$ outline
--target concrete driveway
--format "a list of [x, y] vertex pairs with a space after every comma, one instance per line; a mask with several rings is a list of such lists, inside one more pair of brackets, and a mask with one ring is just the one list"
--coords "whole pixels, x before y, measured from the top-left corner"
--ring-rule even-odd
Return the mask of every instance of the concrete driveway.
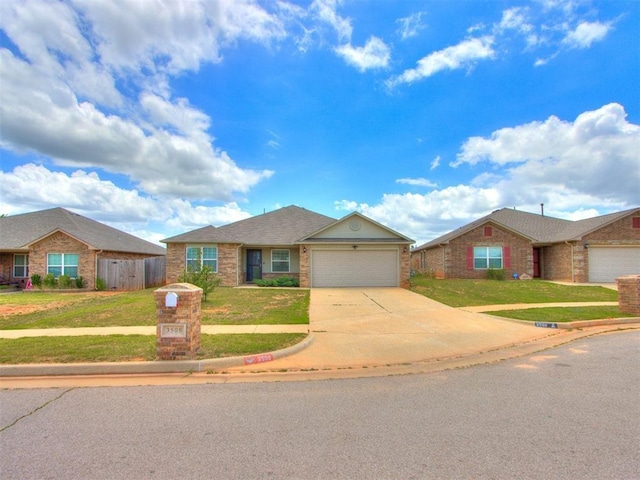
[[363, 366], [384, 366], [458, 357], [483, 352], [558, 334], [558, 332], [449, 307], [407, 290], [399, 288], [324, 288], [311, 290], [310, 313], [310, 329], [314, 336], [314, 341], [308, 348], [294, 355], [262, 365], [269, 370], [288, 368], [345, 368]]

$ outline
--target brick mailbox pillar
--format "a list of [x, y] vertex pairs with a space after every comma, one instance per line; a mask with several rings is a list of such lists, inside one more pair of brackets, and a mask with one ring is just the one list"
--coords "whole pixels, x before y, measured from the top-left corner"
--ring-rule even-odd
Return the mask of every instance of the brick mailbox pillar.
[[201, 347], [201, 301], [203, 292], [201, 288], [188, 283], [173, 283], [154, 291], [157, 315], [157, 340], [156, 344], [157, 358], [161, 360], [170, 360], [195, 359]]
[[630, 275], [617, 278], [616, 281], [618, 290], [619, 306], [621, 312], [640, 316], [640, 275]]

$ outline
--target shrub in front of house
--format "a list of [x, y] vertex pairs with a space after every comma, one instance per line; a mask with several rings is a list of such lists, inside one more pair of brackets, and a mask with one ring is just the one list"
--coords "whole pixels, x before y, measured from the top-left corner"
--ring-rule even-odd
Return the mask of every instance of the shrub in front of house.
[[299, 280], [294, 277], [279, 277], [271, 279], [257, 279], [253, 282], [260, 287], [299, 287]]
[[504, 269], [491, 269], [491, 268], [487, 270], [487, 279], [492, 280], [504, 281], [506, 278], [506, 273]]
[[30, 278], [31, 278], [32, 285], [40, 289], [42, 288], [42, 279], [41, 275], [37, 274], [33, 274]]

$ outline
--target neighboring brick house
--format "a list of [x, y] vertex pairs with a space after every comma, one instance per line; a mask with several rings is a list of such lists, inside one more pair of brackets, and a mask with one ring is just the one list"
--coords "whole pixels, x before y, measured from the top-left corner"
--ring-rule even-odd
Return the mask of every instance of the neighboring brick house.
[[95, 287], [99, 259], [122, 260], [133, 260], [164, 256], [166, 251], [162, 247], [62, 208], [55, 208], [46, 210], [12, 216], [0, 217], [0, 280], [6, 283], [16, 284], [21, 287], [25, 287], [31, 275], [38, 274], [42, 277], [51, 272], [57, 277], [61, 274], [67, 274], [70, 278], [83, 277], [89, 290]]
[[408, 287], [410, 270], [410, 247], [412, 240], [358, 213], [352, 213], [338, 220], [295, 206], [284, 208], [219, 227], [209, 226], [162, 240], [167, 246], [167, 283], [174, 283], [184, 271], [188, 262], [199, 262], [211, 266], [222, 279], [222, 285], [235, 286], [251, 283], [256, 279], [265, 279], [283, 276], [299, 278], [300, 287], [393, 286]]
[[612, 282], [619, 276], [640, 273], [640, 207], [628, 210], [578, 221], [571, 221], [504, 208], [492, 213], [416, 248], [411, 252], [411, 267], [416, 272], [432, 274], [437, 278], [485, 278], [488, 268], [505, 269], [507, 276], [527, 274], [535, 278], [583, 283], [588, 282]]

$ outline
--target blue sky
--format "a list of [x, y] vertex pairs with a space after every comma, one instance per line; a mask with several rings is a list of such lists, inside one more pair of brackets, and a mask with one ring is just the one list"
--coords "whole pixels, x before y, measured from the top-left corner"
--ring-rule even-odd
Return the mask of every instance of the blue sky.
[[422, 243], [503, 206], [538, 213], [542, 202], [547, 215], [576, 220], [640, 205], [640, 1], [414, 1], [319, 0], [299, 2], [230, 0], [224, 1], [79, 0], [66, 2], [46, 1], [0, 2], [0, 213], [10, 215], [60, 206], [155, 242], [209, 224], [217, 226], [292, 204], [337, 218], [356, 210]]

